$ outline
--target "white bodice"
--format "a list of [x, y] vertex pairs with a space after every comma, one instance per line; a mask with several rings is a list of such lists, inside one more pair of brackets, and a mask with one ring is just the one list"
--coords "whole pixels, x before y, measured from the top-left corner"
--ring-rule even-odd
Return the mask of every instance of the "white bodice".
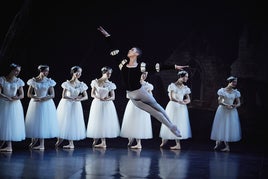
[[93, 89], [95, 86], [96, 91], [95, 89], [95, 95], [99, 98], [104, 98], [109, 96], [109, 92], [116, 89], [116, 85], [114, 83], [110, 81], [106, 81], [103, 86], [99, 86], [97, 80], [97, 79], [93, 80], [92, 79], [91, 86]]
[[62, 88], [67, 90], [66, 93], [67, 96], [73, 98], [77, 97], [80, 93], [82, 93], [88, 89], [88, 86], [83, 82], [79, 82], [74, 85], [76, 86], [71, 85], [70, 81], [68, 80], [64, 82], [61, 85]]
[[17, 91], [20, 87], [25, 85], [25, 83], [19, 78], [17, 78], [11, 82], [6, 81], [5, 77], [0, 77], [0, 85], [3, 89], [2, 92], [3, 94], [8, 96], [11, 97], [16, 96], [17, 92]]
[[172, 83], [168, 86], [168, 90], [169, 96], [171, 95], [171, 91], [173, 91], [174, 95], [174, 98], [179, 101], [182, 101], [185, 95], [190, 94], [191, 92], [190, 88], [185, 85], [180, 88], [179, 87], [174, 84], [176, 83]]
[[226, 88], [222, 88], [220, 89], [219, 89], [217, 93], [218, 95], [223, 97], [224, 101], [224, 103], [231, 105], [234, 103], [235, 98], [239, 98], [241, 96], [240, 92], [236, 89], [234, 89], [230, 92], [228, 92], [224, 89]]
[[33, 87], [34, 88], [35, 96], [39, 97], [43, 97], [47, 96], [48, 92], [48, 90], [50, 87], [54, 87], [56, 84], [56, 83], [53, 79], [49, 78], [45, 78], [41, 81], [36, 82], [35, 78], [31, 78], [33, 79], [29, 79], [27, 82], [28, 85]]

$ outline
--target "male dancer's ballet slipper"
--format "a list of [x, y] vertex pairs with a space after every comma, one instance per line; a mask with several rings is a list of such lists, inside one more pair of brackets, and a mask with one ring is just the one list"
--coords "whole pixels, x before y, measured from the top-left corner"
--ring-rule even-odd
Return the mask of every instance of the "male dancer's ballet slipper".
[[172, 125], [170, 129], [172, 133], [178, 137], [182, 137], [180, 132], [177, 127], [178, 126], [173, 125], [173, 127]]

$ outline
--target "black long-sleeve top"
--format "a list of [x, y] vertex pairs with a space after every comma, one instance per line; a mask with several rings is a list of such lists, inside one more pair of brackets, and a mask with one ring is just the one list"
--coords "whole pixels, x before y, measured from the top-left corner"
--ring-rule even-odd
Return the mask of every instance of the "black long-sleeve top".
[[[175, 65], [171, 65], [161, 64], [157, 63], [154, 65], [153, 66], [147, 63], [141, 62], [143, 63], [138, 63], [137, 67], [127, 67], [129, 60], [128, 58], [123, 59], [118, 56], [121, 56], [117, 54], [113, 56], [115, 58], [113, 58], [118, 64], [119, 62], [119, 68], [121, 71], [123, 81], [127, 91], [133, 91], [139, 89], [141, 86], [140, 80], [143, 72], [149, 72], [149, 73], [153, 72], [158, 72], [161, 70], [166, 70], [175, 69]], [[108, 40], [112, 50], [113, 49], [112, 44], [110, 36], [105, 38]]]
[[[146, 71], [147, 72], [155, 72], [159, 71], [154, 67], [156, 66], [151, 66], [148, 64], [146, 64], [145, 68], [144, 65], [146, 63], [139, 63], [137, 67], [127, 67], [128, 61], [130, 60], [123, 60], [119, 65], [119, 69], [121, 70], [122, 78], [124, 82], [126, 89], [126, 90], [131, 91], [139, 89], [141, 86], [140, 80], [141, 78], [142, 73]], [[161, 70], [168, 69], [173, 69], [176, 67], [173, 65], [160, 65], [159, 63], [159, 66]]]

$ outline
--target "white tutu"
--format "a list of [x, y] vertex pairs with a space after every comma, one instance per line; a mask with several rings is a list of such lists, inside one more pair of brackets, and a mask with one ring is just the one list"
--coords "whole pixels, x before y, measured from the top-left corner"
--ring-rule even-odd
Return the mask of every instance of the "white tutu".
[[56, 109], [56, 107], [53, 100], [51, 99], [46, 101], [40, 102], [35, 102], [34, 99], [31, 99], [28, 108], [26, 115], [26, 125], [25, 123], [26, 129], [26, 137], [31, 138], [51, 138], [58, 137], [59, 132], [58, 125]]
[[151, 118], [150, 114], [143, 110], [142, 110], [135, 106], [131, 100], [129, 100], [126, 107], [123, 119], [120, 136], [126, 138], [146, 139], [148, 139], [152, 138], [152, 129]]
[[[31, 138], [51, 138], [58, 137], [59, 131], [57, 117], [56, 107], [53, 100], [51, 99], [45, 101], [39, 102], [37, 102], [33, 99], [31, 99], [29, 103], [25, 119], [26, 133], [26, 137]], [[49, 88], [55, 86], [56, 82], [50, 78], [45, 78], [41, 81], [40, 82], [36, 82], [35, 78], [33, 78], [27, 81], [28, 85], [33, 87], [34, 89], [35, 95], [38, 97], [44, 97], [47, 95], [48, 91]]]
[[74, 102], [70, 100], [66, 99], [61, 99], [59, 103], [57, 108], [57, 112], [60, 128], [60, 130], [59, 137], [63, 139], [74, 140], [80, 140], [85, 138], [86, 136], [86, 130], [85, 125], [83, 112], [81, 102]]
[[[60, 131], [59, 134], [59, 138], [70, 140], [80, 140], [86, 138], [86, 129], [84, 120], [84, 116], [81, 102], [79, 101], [74, 101], [67, 99], [62, 98], [59, 103], [57, 109], [57, 113], [59, 124]], [[88, 89], [88, 86], [83, 82], [75, 83], [77, 84], [73, 87], [68, 79], [67, 81], [63, 82], [61, 86], [62, 88], [66, 90], [66, 94], [65, 95], [72, 98], [75, 98]]]
[[[20, 141], [25, 139], [25, 130], [24, 117], [24, 113], [21, 101], [19, 100], [12, 101], [8, 101], [3, 98], [0, 98], [0, 140], [7, 141]], [[5, 77], [0, 77], [0, 85], [2, 88], [2, 93], [10, 97], [16, 96], [17, 92], [19, 88], [24, 86], [25, 84], [20, 78], [16, 78], [13, 82], [10, 82], [6, 81]]]
[[117, 113], [113, 101], [101, 101], [98, 99], [93, 99], [90, 109], [89, 117], [88, 121], [87, 130], [87, 137], [92, 138], [113, 138], [118, 137], [120, 132], [120, 128]]
[[[113, 138], [118, 137], [120, 133], [120, 129], [118, 117], [116, 109], [114, 105], [113, 101], [102, 101], [98, 99], [94, 98], [92, 101], [88, 120], [87, 131], [87, 137], [92, 138]], [[109, 97], [108, 96], [110, 91], [112, 91], [116, 89], [116, 85], [110, 81], [106, 81], [104, 85], [101, 88], [98, 84], [97, 79], [91, 81], [91, 89], [95, 88], [95, 95], [101, 98]]]
[[[219, 105], [216, 111], [212, 127], [211, 136], [210, 138], [213, 140], [231, 142], [235, 142], [240, 140], [241, 138], [241, 129], [238, 112], [236, 108], [231, 109], [227, 109], [227, 108], [221, 105]], [[224, 88], [222, 88], [218, 90], [217, 94], [224, 97], [224, 102], [227, 104], [233, 104], [235, 98], [239, 98], [241, 95], [239, 91], [235, 90], [234, 90], [230, 93], [226, 92]]]
[[241, 129], [237, 109], [227, 109], [227, 108], [223, 106], [219, 106], [216, 112], [214, 119], [210, 138], [213, 140], [224, 141], [228, 142], [232, 142], [239, 141], [241, 138]]
[[[166, 112], [170, 119], [173, 124], [177, 126], [180, 132], [182, 137], [178, 137], [173, 134], [166, 126], [162, 124], [160, 130], [160, 137], [163, 139], [173, 140], [176, 139], [184, 139], [191, 138], [192, 136], [191, 130], [187, 105], [181, 104], [177, 102], [171, 101], [169, 101], [166, 107]], [[189, 94], [191, 93], [190, 88], [189, 88], [185, 85], [179, 88], [175, 83], [171, 83], [168, 87], [169, 96], [170, 96], [172, 91], [175, 94], [173, 94], [176, 100], [181, 101], [183, 100], [184, 96]]]
[[10, 102], [11, 101], [6, 101], [2, 99], [0, 99], [0, 140], [7, 141], [20, 141], [25, 139], [25, 132], [24, 115], [23, 108], [21, 103], [22, 102], [18, 100]]
[[169, 140], [178, 139], [185, 139], [190, 138], [192, 137], [190, 124], [189, 119], [188, 110], [186, 105], [183, 105], [173, 101], [169, 101], [166, 107], [166, 111], [168, 116], [169, 116], [172, 123], [177, 126], [181, 133], [181, 136], [183, 137], [178, 137], [173, 134], [166, 126], [162, 124], [160, 130], [160, 137], [164, 139], [171, 139]]

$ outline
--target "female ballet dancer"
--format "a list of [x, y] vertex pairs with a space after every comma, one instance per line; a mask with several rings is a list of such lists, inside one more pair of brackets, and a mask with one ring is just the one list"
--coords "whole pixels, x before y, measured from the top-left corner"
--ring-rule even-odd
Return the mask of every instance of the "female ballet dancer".
[[[12, 141], [21, 141], [25, 139], [25, 134], [24, 113], [22, 104], [20, 100], [24, 98], [24, 92], [23, 87], [25, 84], [18, 76], [21, 70], [21, 66], [16, 64], [12, 63], [9, 67], [8, 75], [0, 77], [0, 140], [4, 141], [0, 148], [0, 152], [12, 152]], [[1, 148], [6, 142], [7, 147]]]
[[[49, 73], [49, 66], [45, 65], [39, 65], [38, 67], [39, 75], [28, 80], [27, 83], [29, 85], [27, 95], [31, 99], [29, 103], [25, 119], [26, 135], [27, 138], [32, 138], [32, 141], [29, 147], [36, 150], [44, 150], [45, 148], [44, 144], [44, 140], [50, 138], [58, 137], [59, 131], [57, 117], [56, 107], [53, 99], [55, 96], [54, 87], [57, 83], [52, 79], [47, 77]], [[41, 143], [37, 146], [34, 146], [37, 142], [39, 138]]]
[[81, 101], [87, 100], [88, 96], [87, 92], [88, 86], [83, 82], [78, 80], [82, 74], [82, 68], [78, 66], [73, 66], [70, 73], [71, 75], [71, 79], [64, 82], [60, 85], [63, 89], [62, 93], [62, 97], [57, 107], [57, 113], [59, 124], [60, 131], [59, 132], [59, 137], [55, 145], [57, 149], [64, 139], [69, 140], [69, 144], [62, 147], [68, 149], [74, 149], [74, 145], [73, 141], [75, 140], [77, 141], [86, 138], [86, 130], [83, 111]]
[[[91, 97], [94, 98], [91, 104], [88, 121], [87, 130], [87, 137], [94, 139], [92, 146], [99, 148], [107, 148], [106, 142], [106, 138], [114, 138], [118, 137], [120, 133], [120, 129], [118, 117], [116, 109], [113, 101], [115, 98], [115, 92], [116, 86], [113, 82], [109, 80], [112, 74], [112, 68], [106, 66], [101, 69], [102, 76], [98, 79], [94, 79], [91, 83]], [[101, 143], [97, 145], [98, 139], [101, 139]]]
[[184, 84], [188, 81], [188, 74], [189, 73], [184, 70], [178, 72], [178, 78], [176, 82], [172, 83], [168, 86], [168, 92], [170, 100], [167, 105], [166, 107], [166, 111], [167, 113], [170, 117], [172, 122], [178, 126], [181, 132], [182, 137], [178, 137], [173, 135], [164, 125], [161, 125], [160, 132], [160, 137], [162, 138], [162, 142], [160, 146], [161, 148], [165, 145], [168, 140], [175, 140], [176, 144], [176, 145], [169, 148], [172, 150], [179, 150], [181, 149], [180, 140], [185, 139], [191, 138], [192, 137], [190, 124], [188, 111], [187, 104], [189, 104], [191, 100], [190, 99], [190, 95], [189, 95], [191, 92], [189, 87]]
[[217, 93], [219, 97], [218, 96], [218, 101], [219, 105], [216, 111], [213, 123], [212, 128], [210, 139], [216, 141], [216, 146], [215, 144], [214, 150], [218, 149], [220, 145], [221, 142], [223, 141], [226, 147], [220, 150], [228, 153], [230, 150], [229, 142], [235, 142], [240, 140], [241, 138], [241, 129], [238, 112], [237, 109], [241, 104], [240, 99], [241, 95], [240, 93], [236, 88], [237, 82], [237, 78], [232, 76], [230, 76], [227, 80], [227, 86], [223, 88], [220, 88]]

